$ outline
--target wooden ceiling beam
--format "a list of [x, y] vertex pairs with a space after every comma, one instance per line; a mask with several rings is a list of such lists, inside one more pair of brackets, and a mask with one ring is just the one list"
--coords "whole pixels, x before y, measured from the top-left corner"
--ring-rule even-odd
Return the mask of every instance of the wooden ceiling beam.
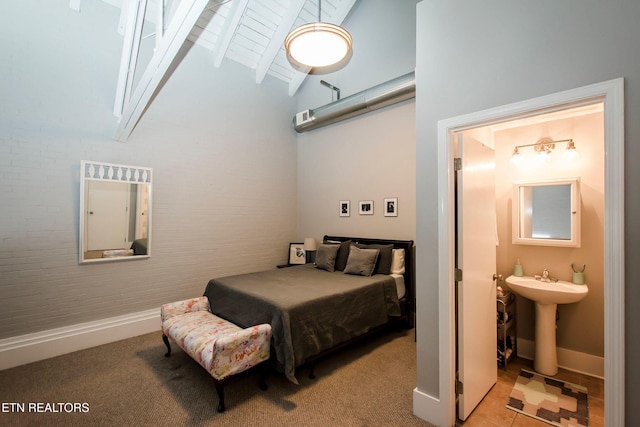
[[232, 3], [229, 15], [226, 19], [220, 37], [220, 41], [217, 47], [217, 49], [214, 55], [214, 66], [219, 68], [232, 41], [237, 28], [248, 4], [248, 0], [236, 0]]
[[209, 3], [209, 0], [182, 0], [169, 24], [161, 41], [130, 99], [124, 107], [123, 113], [113, 138], [120, 141], [126, 141], [130, 135], [149, 104], [154, 94], [168, 73], [170, 67], [198, 19]]
[[123, 46], [121, 58], [119, 74], [114, 105], [114, 115], [121, 119], [124, 108], [129, 102], [133, 80], [137, 66], [137, 62], [145, 14], [146, 12], [147, 0], [135, 0], [128, 3], [127, 17], [124, 32]]
[[256, 83], [260, 84], [263, 80], [276, 57], [282, 46], [287, 35], [291, 30], [294, 24], [306, 2], [306, 0], [292, 0], [275, 33], [267, 46], [265, 51], [256, 68]]

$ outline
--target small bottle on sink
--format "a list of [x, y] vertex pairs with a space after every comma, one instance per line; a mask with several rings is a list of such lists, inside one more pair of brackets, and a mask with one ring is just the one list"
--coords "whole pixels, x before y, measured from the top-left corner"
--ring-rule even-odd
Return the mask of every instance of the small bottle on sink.
[[520, 263], [520, 259], [518, 258], [516, 263], [514, 267], [514, 270], [513, 275], [517, 277], [522, 277], [523, 275], [523, 271], [522, 267]]

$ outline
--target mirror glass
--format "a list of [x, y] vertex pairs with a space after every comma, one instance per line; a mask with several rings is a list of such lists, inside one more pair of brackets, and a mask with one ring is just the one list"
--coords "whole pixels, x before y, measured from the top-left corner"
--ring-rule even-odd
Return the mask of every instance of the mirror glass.
[[79, 259], [80, 263], [87, 263], [142, 259], [149, 258], [151, 250], [151, 206], [152, 168], [86, 161], [81, 161], [80, 202]]
[[579, 180], [575, 178], [568, 179], [520, 183], [514, 184], [513, 213], [513, 243], [521, 244], [576, 247], [580, 247], [580, 215]]

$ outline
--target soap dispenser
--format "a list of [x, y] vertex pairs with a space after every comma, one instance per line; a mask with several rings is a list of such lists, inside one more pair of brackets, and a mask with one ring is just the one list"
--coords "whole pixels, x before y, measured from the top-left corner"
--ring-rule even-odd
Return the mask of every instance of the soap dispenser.
[[523, 271], [522, 267], [520, 263], [520, 259], [518, 258], [516, 263], [514, 267], [514, 270], [513, 275], [517, 277], [522, 277], [523, 275]]

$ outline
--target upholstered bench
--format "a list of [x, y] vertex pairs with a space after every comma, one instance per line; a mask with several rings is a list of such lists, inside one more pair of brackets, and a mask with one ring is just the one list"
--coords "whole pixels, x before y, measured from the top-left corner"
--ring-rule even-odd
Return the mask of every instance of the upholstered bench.
[[[270, 324], [261, 324], [244, 329], [211, 313], [207, 296], [165, 304], [161, 308], [161, 313], [163, 340], [169, 351], [164, 355], [168, 358], [172, 352], [168, 337], [179, 345], [185, 352], [207, 370], [214, 380], [219, 399], [218, 412], [223, 412], [225, 408], [224, 395], [224, 387], [229, 377], [253, 367], [269, 359], [270, 353], [271, 328]], [[260, 387], [265, 390], [264, 369], [260, 379]]]

